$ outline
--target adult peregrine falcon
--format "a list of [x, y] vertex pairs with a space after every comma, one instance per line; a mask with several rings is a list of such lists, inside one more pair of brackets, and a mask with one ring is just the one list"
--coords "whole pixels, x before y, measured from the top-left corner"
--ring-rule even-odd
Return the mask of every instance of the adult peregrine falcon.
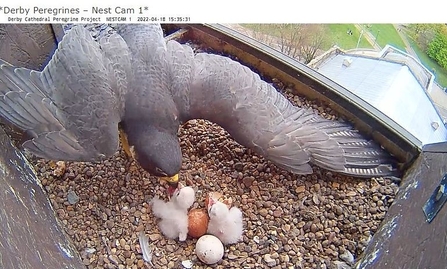
[[377, 145], [365, 139], [348, 124], [325, 119], [306, 108], [295, 107], [273, 87], [248, 68], [226, 57], [205, 53], [194, 53], [191, 47], [172, 41], [165, 41], [160, 25], [148, 24], [141, 25], [124, 24], [116, 26], [116, 31], [95, 41], [88, 30], [81, 26], [75, 26], [64, 36], [51, 60], [42, 72], [16, 67], [0, 60], [0, 115], [11, 123], [31, 134], [31, 139], [24, 142], [23, 147], [39, 157], [56, 160], [85, 161], [98, 161], [113, 155], [119, 148], [119, 124], [127, 136], [127, 140], [138, 163], [151, 174], [168, 178], [172, 184], [178, 181], [177, 175], [181, 168], [182, 156], [177, 134], [180, 124], [194, 118], [203, 118], [219, 124], [239, 143], [251, 149], [282, 168], [297, 174], [312, 174], [311, 163], [332, 171], [359, 176], [376, 176], [393, 174], [396, 170], [390, 163], [391, 157]]

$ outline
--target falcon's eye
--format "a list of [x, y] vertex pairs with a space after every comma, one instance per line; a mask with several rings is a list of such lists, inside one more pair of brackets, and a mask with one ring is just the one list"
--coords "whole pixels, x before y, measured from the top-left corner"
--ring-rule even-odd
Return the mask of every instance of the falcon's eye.
[[163, 176], [167, 176], [167, 175], [164, 171], [157, 167], [155, 167], [156, 172]]

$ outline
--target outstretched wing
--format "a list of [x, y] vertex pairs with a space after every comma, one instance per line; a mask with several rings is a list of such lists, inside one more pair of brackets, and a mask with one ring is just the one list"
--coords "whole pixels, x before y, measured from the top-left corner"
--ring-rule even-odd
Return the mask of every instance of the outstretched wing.
[[113, 34], [104, 38], [98, 43], [93, 40], [89, 32], [81, 26], [73, 28], [64, 36], [51, 60], [42, 72], [22, 68], [18, 68], [0, 60], [0, 115], [12, 124], [28, 132], [33, 138], [22, 145], [34, 154], [40, 157], [50, 159], [80, 161], [95, 161], [114, 154], [118, 147], [118, 126], [124, 110], [124, 95], [127, 90], [127, 82], [130, 72], [130, 62], [128, 49], [125, 43], [118, 34]]
[[189, 91], [190, 101], [190, 118], [203, 118], [214, 122], [226, 129], [237, 142], [254, 150], [279, 166], [294, 173], [301, 174], [307, 174], [312, 173], [311, 163], [333, 171], [360, 176], [388, 175], [394, 172], [393, 167], [389, 165], [390, 156], [374, 143], [366, 140], [348, 124], [327, 120], [307, 109], [294, 106], [282, 95], [248, 68], [226, 57], [204, 53], [199, 53], [194, 57], [192, 83]]

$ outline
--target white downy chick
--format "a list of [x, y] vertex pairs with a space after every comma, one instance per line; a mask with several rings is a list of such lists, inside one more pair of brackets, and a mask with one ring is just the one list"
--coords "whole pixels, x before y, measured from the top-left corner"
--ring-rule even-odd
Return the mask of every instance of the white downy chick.
[[235, 207], [231, 207], [229, 210], [227, 205], [219, 201], [213, 200], [215, 199], [210, 199], [210, 204], [208, 212], [210, 218], [208, 226], [207, 233], [211, 234], [219, 238], [223, 244], [231, 244], [236, 243], [242, 239], [243, 227], [242, 217], [243, 217], [242, 213], [239, 208]]
[[195, 200], [195, 193], [193, 187], [185, 187], [180, 184], [174, 192], [169, 202], [163, 201], [156, 197], [152, 199], [151, 203], [153, 215], [161, 219], [158, 224], [158, 226], [161, 231], [167, 238], [174, 239], [178, 238], [181, 241], [185, 241], [188, 233], [188, 210], [193, 204]]

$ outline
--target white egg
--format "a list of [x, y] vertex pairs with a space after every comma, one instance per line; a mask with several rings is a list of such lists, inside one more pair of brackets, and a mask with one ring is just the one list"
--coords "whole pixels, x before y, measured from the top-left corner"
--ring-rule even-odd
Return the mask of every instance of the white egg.
[[224, 254], [224, 247], [221, 241], [216, 237], [212, 235], [204, 235], [199, 238], [196, 244], [195, 252], [198, 258], [203, 262], [208, 265], [213, 264], [219, 262], [222, 258]]

